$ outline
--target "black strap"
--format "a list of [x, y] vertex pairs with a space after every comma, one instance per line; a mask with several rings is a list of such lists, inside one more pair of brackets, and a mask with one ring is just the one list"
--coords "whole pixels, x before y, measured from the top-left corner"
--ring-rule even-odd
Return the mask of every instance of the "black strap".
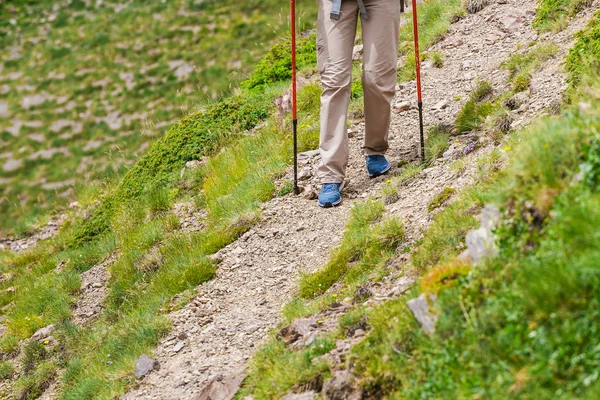
[[365, 6], [363, 0], [357, 0], [360, 11], [361, 17], [361, 19], [366, 20], [368, 19], [368, 14]]

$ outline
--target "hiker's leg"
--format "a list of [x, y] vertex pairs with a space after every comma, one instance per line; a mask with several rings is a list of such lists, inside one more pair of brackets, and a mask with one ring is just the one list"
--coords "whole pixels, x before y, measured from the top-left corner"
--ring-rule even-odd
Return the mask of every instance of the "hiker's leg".
[[348, 160], [348, 142], [346, 126], [346, 122], [351, 90], [352, 74], [352, 53], [355, 39], [358, 16], [358, 6], [356, 1], [342, 1], [340, 20], [332, 20], [330, 16], [332, 5], [332, 0], [319, 0], [318, 36], [317, 40], [318, 64], [323, 92], [321, 98], [320, 148], [321, 158], [318, 173], [318, 177], [322, 183], [338, 183], [343, 181]]
[[383, 155], [388, 148], [388, 135], [391, 113], [391, 102], [395, 94], [395, 88], [397, 77], [398, 46], [400, 18], [400, 2], [396, 0], [365, 0], [365, 4], [368, 14], [368, 20], [361, 20], [363, 35], [363, 74], [362, 78], [365, 104], [365, 137], [364, 148], [366, 155]]

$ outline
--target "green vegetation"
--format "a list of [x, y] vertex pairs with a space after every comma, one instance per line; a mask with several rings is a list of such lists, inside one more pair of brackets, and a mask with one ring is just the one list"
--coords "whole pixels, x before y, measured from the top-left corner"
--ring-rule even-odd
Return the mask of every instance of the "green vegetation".
[[[263, 88], [268, 85], [277, 82], [283, 81], [291, 78], [292, 62], [290, 48], [291, 45], [289, 41], [281, 41], [271, 48], [267, 55], [261, 59], [250, 78], [242, 83], [242, 87], [250, 89]], [[316, 40], [314, 34], [307, 38], [301, 37], [297, 43], [297, 67], [299, 70], [316, 65]]]
[[14, 374], [14, 366], [8, 361], [1, 361], [0, 364], [0, 380], [4, 380], [12, 378]]
[[[440, 292], [435, 308], [439, 315], [436, 334], [430, 338], [418, 327], [403, 300], [388, 303], [372, 312], [369, 319], [373, 329], [366, 341], [354, 350], [358, 373], [365, 381], [367, 392], [377, 397], [383, 394], [405, 398], [483, 396], [489, 398], [503, 398], [507, 393], [524, 398], [591, 398], [597, 391], [597, 376], [592, 372], [598, 360], [595, 352], [598, 317], [595, 310], [598, 275], [592, 259], [600, 249], [590, 238], [600, 217], [595, 209], [600, 199], [595, 186], [589, 186], [583, 181], [572, 183], [583, 158], [591, 171], [597, 169], [596, 155], [591, 152], [591, 144], [598, 141], [597, 118], [588, 118], [573, 110], [558, 120], [549, 120], [518, 137], [522, 142], [502, 176], [486, 185], [484, 192], [506, 205], [505, 215], [511, 216], [497, 233], [501, 250], [500, 255], [471, 270], [451, 262], [456, 246], [461, 240], [446, 242], [449, 238], [460, 238], [468, 227], [460, 226], [460, 215], [472, 207], [470, 201], [462, 201], [439, 214], [439, 218], [425, 236], [431, 245], [421, 245], [420, 256], [412, 259], [424, 266], [439, 265], [423, 278], [421, 287]], [[447, 242], [450, 255], [432, 244]], [[464, 365], [471, 365], [469, 379], [463, 379]], [[600, 115], [596, 107], [588, 116]]]
[[598, 61], [600, 58], [600, 10], [593, 17], [586, 29], [576, 34], [577, 42], [571, 49], [566, 59], [566, 64], [565, 68], [569, 73], [569, 83], [573, 86], [579, 84], [584, 76], [590, 71], [598, 70]]
[[[51, 324], [58, 326], [54, 335], [60, 344], [49, 354], [36, 353], [39, 342], [32, 343], [26, 374], [20, 377], [11, 390], [19, 397], [36, 396], [55, 375], [47, 373], [50, 365], [66, 370], [60, 378], [63, 398], [112, 398], [121, 394], [130, 384], [134, 360], [142, 353], [147, 353], [169, 329], [164, 314], [177, 305], [170, 303], [181, 292], [192, 292], [196, 286], [214, 276], [215, 266], [207, 257], [244, 234], [260, 217], [259, 204], [271, 198], [276, 190], [274, 182], [291, 160], [291, 139], [289, 126], [280, 120], [272, 103], [289, 83], [270, 81], [269, 85], [240, 89], [231, 97], [186, 117], [172, 127], [164, 138], [158, 140], [139, 161], [130, 168], [118, 186], [110, 185], [104, 191], [90, 190], [83, 202], [90, 205], [85, 218], [73, 211], [58, 237], [22, 254], [0, 253], [0, 272], [5, 278], [0, 283], [0, 301], [8, 330], [0, 342], [0, 349], [5, 353], [16, 352], [20, 340], [28, 338], [39, 328]], [[118, 258], [108, 266], [111, 278], [103, 312], [85, 329], [70, 323], [73, 298], [82, 284], [78, 276], [117, 250]], [[319, 101], [320, 89], [311, 82], [300, 91], [299, 98], [303, 103], [299, 147], [301, 151], [314, 149], [318, 142]], [[178, 231], [179, 219], [172, 213], [174, 203], [191, 200], [205, 218], [203, 230], [184, 234]], [[253, 76], [268, 76], [271, 63], [262, 62]], [[188, 160], [205, 159], [201, 168], [182, 170]], [[302, 44], [314, 50], [314, 36]], [[269, 52], [270, 59], [278, 52]]]
[[34, 374], [21, 377], [16, 384], [16, 397], [19, 399], [34, 399], [40, 397], [47, 388], [49, 387], [56, 375], [57, 369], [57, 364], [50, 362], [46, 362], [41, 364]]
[[[0, 232], [9, 231], [20, 234], [45, 221], [47, 210], [60, 208], [93, 185], [113, 185], [156, 139], [163, 137], [168, 128], [183, 116], [202, 110], [227, 111], [214, 109], [212, 103], [234, 92], [234, 88], [250, 74], [251, 69], [271, 45], [288, 32], [287, 6], [275, 0], [225, 1], [206, 1], [176, 0], [151, 2], [135, 0], [125, 3], [115, 0], [93, 1], [4, 1], [0, 3], [0, 71], [1, 110], [7, 107], [7, 115], [0, 118]], [[287, 42], [282, 39], [252, 76], [251, 82], [261, 79], [274, 82], [284, 79], [289, 72]], [[314, 26], [317, 8], [305, 0], [298, 1], [299, 29], [303, 30]], [[301, 54], [300, 61], [311, 64], [314, 57], [314, 40], [301, 39]], [[186, 128], [196, 130], [202, 126], [191, 124]], [[210, 134], [200, 131], [199, 136], [209, 138]], [[236, 106], [224, 102], [223, 107]]]
[[[464, 11], [461, 5], [461, 0], [431, 0], [420, 6], [419, 11], [419, 44], [421, 49], [426, 49], [437, 42], [448, 29], [450, 26], [452, 18]], [[399, 81], [409, 81], [415, 78], [415, 65], [412, 18], [405, 24], [401, 26], [400, 33], [400, 54], [405, 57], [402, 65], [398, 72]]]
[[514, 92], [521, 92], [529, 89], [531, 80], [531, 74], [540, 66], [555, 56], [558, 51], [558, 47], [553, 43], [539, 44], [529, 48], [524, 52], [515, 54], [501, 65], [508, 70], [510, 79], [513, 84]]
[[432, 51], [434, 52], [429, 52], [424, 55], [425, 59], [431, 60], [434, 67], [438, 68], [442, 68], [444, 65], [444, 55], [442, 52], [436, 51]]
[[486, 117], [493, 113], [495, 107], [493, 103], [487, 99], [492, 96], [493, 90], [490, 84], [485, 81], [480, 81], [471, 94], [469, 99], [463, 106], [456, 118], [455, 125], [456, 131], [460, 134], [472, 131], [476, 129], [482, 124]]
[[593, 0], [539, 0], [539, 5], [536, 11], [536, 16], [533, 22], [533, 27], [540, 31], [558, 31], [563, 29], [566, 25], [567, 17], [571, 17], [583, 10], [583, 9], [592, 5]]
[[[600, 107], [597, 77], [593, 69], [583, 71], [597, 81], [580, 93], [581, 106], [571, 106], [559, 118], [547, 117], [531, 127], [498, 139], [504, 146], [479, 157], [477, 164], [480, 170], [476, 184], [456, 194], [454, 201], [437, 214], [421, 240], [411, 250], [411, 266], [424, 274], [417, 285], [405, 296], [366, 310], [362, 307], [354, 307], [339, 319], [340, 331], [330, 334], [342, 339], [345, 329], [366, 318], [371, 328], [368, 336], [351, 351], [346, 363], [363, 387], [364, 398], [477, 398], [584, 399], [597, 397], [600, 393], [598, 342], [600, 274], [595, 261], [600, 255], [600, 193], [597, 186], [600, 181]], [[496, 257], [486, 259], [474, 266], [466, 259], [457, 257], [465, 248], [465, 237], [468, 231], [481, 225], [475, 215], [489, 202], [501, 206], [502, 221], [495, 233], [500, 251]], [[286, 320], [315, 313], [338, 293], [351, 294], [345, 273], [335, 273], [332, 266], [339, 254], [338, 249], [324, 269], [303, 280], [304, 287], [317, 288], [322, 281], [331, 292], [308, 302], [296, 299], [286, 307]], [[423, 293], [438, 295], [432, 310], [438, 316], [435, 335], [423, 332], [405, 302]], [[257, 383], [281, 382], [270, 369], [262, 370], [255, 364], [250, 372], [250, 384], [243, 394], [272, 399], [283, 394], [258, 388]], [[488, 103], [493, 112], [490, 124], [504, 130], [507, 125], [502, 104], [508, 97], [501, 96]], [[365, 227], [349, 223], [341, 246], [346, 254], [352, 254], [351, 239], [364, 237]], [[596, 42], [583, 45], [597, 25], [594, 21], [578, 38], [577, 48], [583, 49], [580, 58], [592, 57]], [[476, 90], [470, 100], [475, 106], [491, 96], [490, 90]], [[382, 188], [382, 197], [387, 199], [396, 195], [390, 179]], [[446, 189], [435, 204], [443, 202], [452, 191]], [[357, 239], [354, 243], [356, 254], [366, 245]], [[295, 381], [286, 381], [286, 390], [297, 387]], [[263, 364], [272, 365], [274, 359], [260, 359]], [[387, 219], [382, 214], [379, 225]]]
[[428, 211], [431, 212], [439, 208], [445, 204], [452, 196], [455, 192], [455, 189], [451, 188], [445, 188], [442, 192], [436, 195], [432, 201], [428, 206]]
[[344, 275], [349, 280], [359, 275], [371, 266], [376, 265], [383, 260], [389, 258], [389, 252], [403, 239], [404, 235], [402, 224], [396, 220], [387, 220], [383, 223], [378, 223], [384, 211], [384, 203], [373, 200], [358, 204], [353, 208], [351, 219], [347, 226], [342, 244], [336, 249], [327, 265], [322, 269], [312, 274], [303, 276], [300, 283], [300, 295], [305, 298], [312, 298], [325, 292]]
[[287, 349], [285, 345], [277, 339], [273, 339], [255, 355], [250, 367], [254, 373], [245, 381], [244, 388], [237, 394], [237, 398], [242, 398], [246, 395], [252, 394], [254, 398], [265, 399], [280, 398], [289, 392], [295, 386], [309, 385], [315, 378], [323, 380], [323, 376], [328, 372], [329, 368], [325, 360], [314, 361], [317, 357], [326, 354], [335, 348], [335, 341], [330, 338], [323, 338], [315, 342], [302, 351], [294, 351]]
[[429, 165], [435, 162], [438, 158], [442, 156], [444, 152], [448, 149], [449, 145], [449, 139], [450, 133], [445, 125], [436, 125], [428, 131], [426, 136], [425, 151], [425, 162]]

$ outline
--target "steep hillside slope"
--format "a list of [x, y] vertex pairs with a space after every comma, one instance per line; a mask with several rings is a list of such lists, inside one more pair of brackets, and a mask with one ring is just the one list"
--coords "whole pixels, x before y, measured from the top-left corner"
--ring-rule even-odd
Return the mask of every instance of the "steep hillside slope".
[[[183, 116], [230, 92], [278, 37], [286, 33], [287, 21], [277, 1], [113, 1], [0, 1], [0, 205], [0, 232], [11, 228], [20, 234], [45, 213], [74, 199], [74, 188], [90, 192], [89, 185], [99, 185], [122, 174], [166, 129]], [[302, 21], [313, 23], [315, 12], [308, 8], [308, 13], [302, 12]], [[309, 2], [299, 1], [300, 10]]]
[[[78, 205], [62, 214], [60, 230], [55, 223], [28, 242], [3, 242], [20, 252], [0, 251], [0, 393], [6, 398], [125, 399], [205, 398], [210, 393], [237, 392], [237, 398], [502, 398], [591, 398], [597, 392], [597, 270], [595, 263], [598, 110], [594, 79], [590, 77], [598, 44], [599, 1], [563, 13], [567, 3], [558, 5], [540, 21], [542, 7], [553, 8], [551, 2], [430, 0], [420, 6], [428, 152], [424, 165], [417, 158], [417, 117], [411, 55], [412, 27], [407, 19], [401, 30], [402, 60], [394, 107], [391, 158], [396, 166], [389, 177], [368, 180], [359, 148], [364, 134], [359, 76], [362, 61], [356, 57], [351, 107], [349, 184], [342, 207], [324, 211], [305, 198], [314, 198], [318, 132], [320, 89], [316, 77], [314, 36], [301, 38], [300, 142], [304, 197], [291, 196], [289, 98], [289, 43], [283, 40], [270, 51], [235, 95], [180, 120], [112, 187], [98, 195], [80, 197]], [[487, 222], [501, 217], [500, 229], [471, 234], [485, 205]], [[476, 252], [465, 236], [478, 235], [488, 245]], [[410, 309], [422, 293], [418, 317], [428, 331], [422, 329]], [[481, 252], [495, 257], [479, 260]]]

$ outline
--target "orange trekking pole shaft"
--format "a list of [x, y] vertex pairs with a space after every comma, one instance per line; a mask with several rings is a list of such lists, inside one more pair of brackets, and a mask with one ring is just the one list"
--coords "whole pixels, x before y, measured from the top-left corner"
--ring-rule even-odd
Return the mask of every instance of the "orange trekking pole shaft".
[[291, 10], [290, 14], [291, 24], [291, 35], [292, 57], [292, 93], [293, 135], [294, 170], [294, 189], [293, 187], [294, 194], [298, 195], [300, 191], [298, 185], [298, 173], [297, 150], [297, 84], [296, 61], [296, 19], [295, 0], [290, 0], [290, 6]]
[[417, 0], [412, 0], [413, 21], [414, 33], [415, 60], [416, 62], [416, 78], [418, 101], [419, 118], [420, 138], [420, 152], [423, 163], [425, 160], [425, 151], [423, 117], [423, 107], [422, 96], [420, 60], [419, 44], [418, 21], [417, 4]]

